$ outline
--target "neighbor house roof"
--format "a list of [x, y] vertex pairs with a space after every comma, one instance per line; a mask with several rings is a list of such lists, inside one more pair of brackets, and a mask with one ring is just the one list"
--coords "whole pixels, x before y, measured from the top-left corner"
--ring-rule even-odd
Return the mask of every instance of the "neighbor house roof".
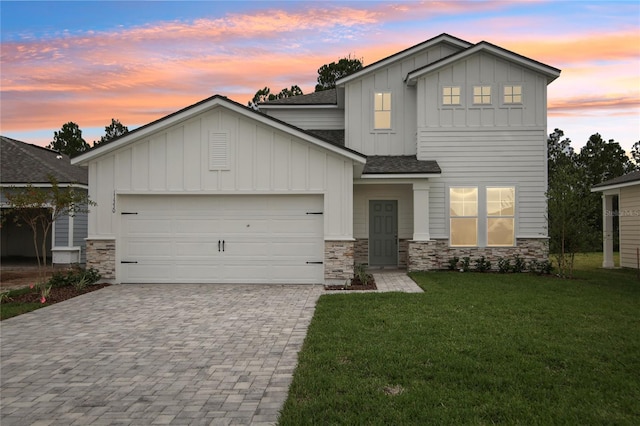
[[257, 121], [274, 127], [289, 134], [326, 149], [349, 158], [363, 165], [367, 159], [365, 155], [339, 144], [332, 140], [326, 139], [313, 133], [254, 110], [220, 95], [215, 95], [138, 128], [123, 135], [100, 144], [85, 152], [73, 158], [73, 164], [87, 165], [90, 160], [115, 150], [130, 143], [141, 139], [155, 132], [164, 130], [178, 123], [184, 122], [196, 115], [220, 106]]
[[337, 92], [335, 88], [312, 93], [268, 101], [260, 104], [260, 107], [267, 107], [277, 105], [337, 105]]
[[54, 177], [60, 184], [74, 184], [88, 185], [88, 174], [86, 169], [75, 165], [71, 165], [69, 157], [53, 150], [30, 144], [6, 137], [0, 135], [0, 181], [3, 185], [10, 184], [16, 185], [23, 184], [50, 184], [50, 176]]
[[640, 185], [640, 170], [638, 170], [603, 182], [592, 187], [592, 192], [601, 191], [623, 187], [627, 186]]
[[440, 174], [441, 170], [437, 162], [432, 160], [417, 160], [416, 156], [368, 156], [362, 175], [405, 175]]

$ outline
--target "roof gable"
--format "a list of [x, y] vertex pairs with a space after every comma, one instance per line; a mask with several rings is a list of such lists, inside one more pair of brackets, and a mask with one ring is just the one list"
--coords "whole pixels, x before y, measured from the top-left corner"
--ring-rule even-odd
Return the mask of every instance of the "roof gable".
[[70, 184], [74, 183], [84, 185], [88, 184], [88, 177], [86, 169], [71, 164], [69, 157], [53, 150], [5, 137], [0, 135], [0, 183], [5, 184], [50, 184], [50, 176], [55, 178], [59, 183]]
[[417, 79], [427, 74], [434, 72], [459, 61], [481, 52], [485, 52], [533, 70], [547, 76], [547, 85], [560, 76], [561, 71], [558, 69], [487, 42], [483, 41], [459, 52], [446, 57], [425, 66], [412, 71], [407, 75], [406, 80], [407, 84], [412, 85], [416, 83]]
[[300, 138], [308, 142], [358, 162], [364, 164], [366, 156], [329, 140], [267, 115], [263, 114], [220, 95], [213, 96], [127, 133], [106, 143], [101, 144], [82, 154], [72, 159], [72, 164], [86, 165], [89, 161], [142, 139], [150, 135], [190, 119], [197, 115], [217, 107], [226, 108], [239, 114], [275, 128], [289, 134]]
[[336, 81], [336, 86], [341, 86], [349, 82], [360, 78], [370, 73], [378, 70], [391, 64], [404, 59], [409, 56], [413, 55], [422, 51], [433, 47], [439, 44], [444, 43], [464, 50], [473, 44], [445, 33], [444, 33], [437, 36], [387, 57], [373, 63], [352, 74]]

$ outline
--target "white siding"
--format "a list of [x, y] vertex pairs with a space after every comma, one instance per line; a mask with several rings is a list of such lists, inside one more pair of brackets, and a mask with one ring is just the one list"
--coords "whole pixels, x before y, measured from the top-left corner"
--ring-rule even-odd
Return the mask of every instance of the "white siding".
[[619, 201], [620, 223], [620, 265], [624, 267], [637, 268], [637, 255], [636, 251], [640, 246], [640, 184], [633, 186], [620, 188]]
[[423, 129], [419, 135], [420, 142], [418, 158], [436, 160], [442, 169], [441, 178], [430, 179], [430, 233], [433, 238], [448, 238], [446, 195], [448, 186], [516, 186], [516, 237], [543, 237], [547, 235], [546, 224], [546, 156], [545, 133], [541, 130], [453, 129]]
[[354, 233], [354, 238], [368, 238], [369, 234], [369, 200], [398, 200], [398, 239], [409, 239], [413, 238], [413, 192], [412, 185], [374, 184], [357, 184], [354, 189], [354, 207], [353, 211]]
[[[409, 72], [438, 60], [455, 52], [454, 48], [445, 44], [441, 44], [418, 54], [407, 57], [373, 73], [364, 76], [360, 79], [347, 83], [345, 90], [345, 98], [346, 146], [359, 152], [370, 155], [414, 155], [416, 151], [416, 92], [415, 87], [407, 87], [404, 80]], [[373, 119], [373, 98], [375, 92], [391, 92], [392, 130], [374, 130]]]
[[[546, 89], [547, 81], [545, 77], [503, 60], [489, 54], [482, 53], [473, 56], [419, 79], [417, 84], [418, 100], [418, 108], [417, 112], [418, 128], [460, 127], [546, 127]], [[443, 86], [457, 86], [461, 88], [461, 105], [457, 106], [442, 105], [442, 90]], [[522, 85], [522, 104], [504, 104], [503, 99], [503, 86], [507, 85]], [[491, 87], [492, 101], [491, 105], [473, 105], [473, 86], [482, 85]]]
[[[113, 237], [118, 233], [117, 215], [113, 213], [114, 199], [118, 210], [117, 194], [207, 193], [214, 194], [274, 194], [313, 193], [324, 194], [325, 238], [352, 238], [352, 224], [351, 217], [353, 185], [353, 166], [351, 161], [321, 148], [221, 107], [217, 107], [121, 148], [89, 163], [90, 197], [98, 203], [89, 219], [89, 233], [92, 238]], [[209, 135], [211, 131], [229, 134], [229, 170], [209, 170]]]
[[314, 130], [337, 130], [345, 128], [344, 108], [314, 108], [299, 107], [290, 109], [272, 108], [266, 108], [261, 111], [272, 117], [305, 130], [313, 129]]

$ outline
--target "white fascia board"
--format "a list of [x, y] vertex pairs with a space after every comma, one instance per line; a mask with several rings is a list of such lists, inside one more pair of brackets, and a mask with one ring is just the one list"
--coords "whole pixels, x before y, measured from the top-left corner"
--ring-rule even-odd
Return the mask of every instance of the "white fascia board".
[[442, 175], [439, 173], [427, 174], [417, 173], [415, 174], [363, 174], [360, 179], [383, 179], [387, 180], [392, 179], [390, 180], [405, 179], [415, 179], [436, 178]]
[[431, 65], [408, 73], [405, 80], [408, 85], [415, 85], [418, 78], [447, 66], [479, 52], [487, 52], [504, 59], [513, 62], [530, 69], [531, 69], [548, 76], [548, 84], [560, 76], [560, 71], [556, 69], [538, 62], [519, 55], [496, 47], [485, 43], [480, 43], [463, 51], [438, 61]]
[[423, 50], [430, 48], [439, 43], [444, 42], [465, 49], [473, 44], [452, 37], [448, 35], [444, 34], [435, 38], [412, 47], [402, 52], [394, 54], [362, 69], [362, 70], [350, 75], [336, 81], [336, 87], [345, 85], [345, 84], [389, 65], [394, 62], [402, 60], [405, 58]]
[[591, 192], [605, 192], [611, 190], [627, 187], [631, 186], [640, 185], [640, 181], [630, 181], [632, 182], [627, 182], [623, 183], [604, 186], [599, 187], [591, 189]]
[[[0, 184], [0, 188], [10, 189], [11, 188], [22, 188], [30, 186], [36, 188], [49, 188], [53, 185], [45, 183], [28, 184], [30, 183], [12, 183], [10, 184]], [[68, 187], [84, 189], [89, 189], [88, 185], [81, 184], [59, 183], [58, 187], [64, 188]]]
[[311, 104], [286, 104], [270, 105], [264, 104], [266, 105], [260, 105], [258, 109], [336, 109], [339, 107], [335, 104], [319, 104], [315, 105]]

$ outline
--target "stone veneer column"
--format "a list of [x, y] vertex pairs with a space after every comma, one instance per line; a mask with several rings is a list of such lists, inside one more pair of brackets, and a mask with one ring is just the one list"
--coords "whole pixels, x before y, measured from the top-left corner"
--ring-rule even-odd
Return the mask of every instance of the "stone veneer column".
[[109, 239], [98, 239], [96, 240], [86, 239], [86, 264], [87, 268], [94, 268], [101, 274], [102, 279], [111, 280], [116, 279], [115, 266], [115, 250], [116, 244], [115, 240]]
[[325, 280], [344, 280], [352, 278], [354, 273], [354, 248], [355, 242], [353, 241], [333, 240], [335, 241], [327, 240], [325, 242], [324, 267], [324, 274]]
[[407, 267], [408, 271], [424, 271], [436, 269], [439, 269], [438, 260], [438, 255], [436, 247], [437, 242], [433, 240], [428, 241], [409, 241], [408, 244]]

